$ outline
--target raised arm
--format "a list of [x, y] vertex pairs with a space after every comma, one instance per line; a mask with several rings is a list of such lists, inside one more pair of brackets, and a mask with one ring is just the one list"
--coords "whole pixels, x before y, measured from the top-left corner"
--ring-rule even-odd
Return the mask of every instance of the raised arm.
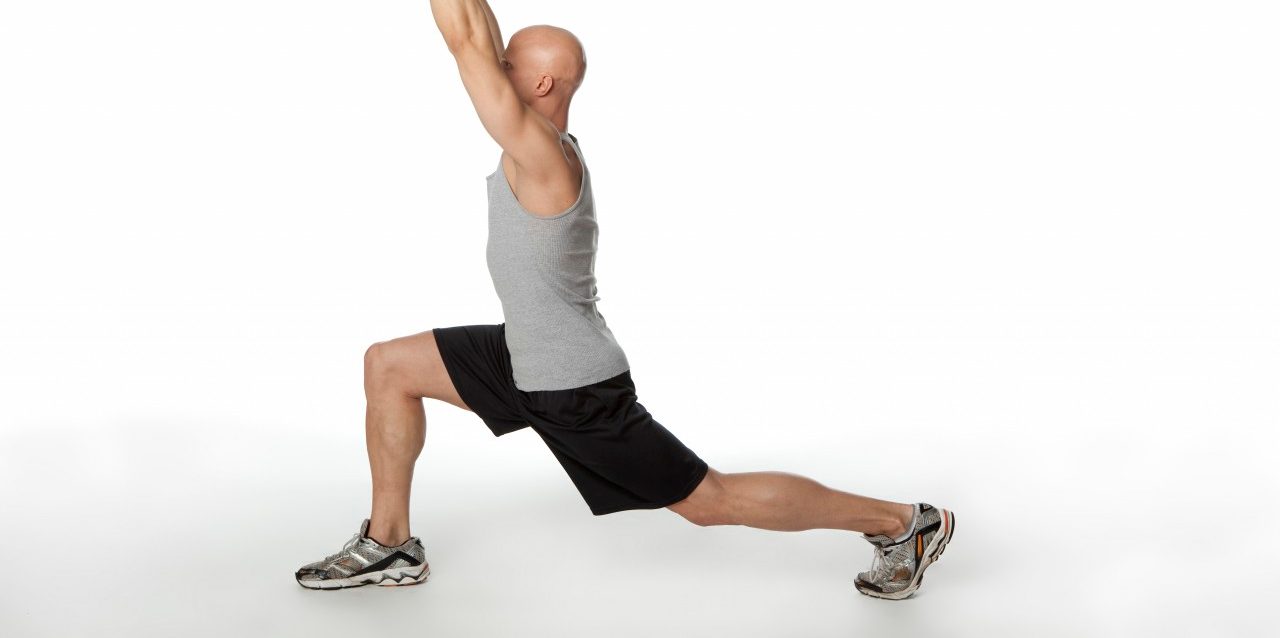
[[492, 41], [496, 56], [500, 59], [505, 48], [498, 24], [494, 15], [486, 0], [431, 0], [432, 13], [446, 43], [451, 51], [455, 50], [455, 45], [474, 38], [484, 37]]
[[505, 50], [505, 45], [495, 16], [491, 8], [488, 4], [487, 0], [481, 0], [479, 4], [482, 6], [487, 18], [489, 30], [494, 43], [495, 50], [501, 63], [502, 57]]
[[547, 149], [559, 144], [556, 134], [547, 129], [546, 120], [520, 100], [505, 71], [503, 55], [505, 50], [496, 20], [486, 0], [430, 0], [433, 16], [450, 52], [454, 55], [465, 87], [486, 131], [519, 165], [530, 166], [546, 155]]

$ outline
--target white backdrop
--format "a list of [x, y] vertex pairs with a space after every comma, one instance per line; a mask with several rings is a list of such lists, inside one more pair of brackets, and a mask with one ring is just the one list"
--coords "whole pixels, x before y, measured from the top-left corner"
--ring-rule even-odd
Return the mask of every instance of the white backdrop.
[[586, 44], [590, 70], [568, 121], [591, 167], [598, 209], [600, 308], [629, 357], [640, 398], [656, 417], [719, 471], [788, 470], [852, 492], [955, 509], [956, 538], [916, 598], [900, 604], [857, 595], [851, 578], [871, 561], [870, 547], [852, 532], [698, 528], [665, 509], [594, 517], [533, 431], [495, 439], [473, 414], [429, 400], [426, 450], [416, 469], [413, 533], [424, 538], [433, 574], [425, 586], [313, 593], [294, 584], [292, 570], [337, 549], [369, 512], [361, 355], [372, 342], [442, 326], [503, 321], [484, 265], [485, 181], [501, 151], [480, 126], [425, 2], [70, 0], [0, 4], [0, 632], [8, 636], [336, 635], [541, 636], [1156, 635], [1234, 636], [1262, 629], [1278, 582], [1276, 442], [1280, 357], [1276, 178], [1280, 171], [1277, 11], [1264, 2], [821, 3], [494, 1], [504, 36], [536, 22], [568, 27]]

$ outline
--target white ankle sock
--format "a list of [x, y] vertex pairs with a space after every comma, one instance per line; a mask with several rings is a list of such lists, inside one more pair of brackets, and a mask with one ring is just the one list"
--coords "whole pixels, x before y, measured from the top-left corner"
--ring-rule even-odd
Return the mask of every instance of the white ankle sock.
[[918, 504], [913, 504], [913, 514], [911, 520], [903, 534], [894, 540], [895, 543], [904, 541], [911, 536], [914, 531], [917, 524], [920, 511]]

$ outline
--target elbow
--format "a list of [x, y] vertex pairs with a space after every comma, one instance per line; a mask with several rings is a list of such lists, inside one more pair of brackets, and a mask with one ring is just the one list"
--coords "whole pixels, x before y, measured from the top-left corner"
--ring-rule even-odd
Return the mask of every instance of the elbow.
[[450, 53], [456, 54], [465, 48], [468, 40], [466, 36], [453, 33], [442, 33], [445, 43]]
[[444, 46], [449, 46], [449, 53], [456, 54], [464, 49], [471, 44], [471, 38], [463, 33], [445, 33], [444, 38]]
[[487, 47], [491, 49], [493, 45], [487, 34], [464, 34], [451, 37], [446, 37], [445, 42], [451, 54], [457, 55], [462, 52]]

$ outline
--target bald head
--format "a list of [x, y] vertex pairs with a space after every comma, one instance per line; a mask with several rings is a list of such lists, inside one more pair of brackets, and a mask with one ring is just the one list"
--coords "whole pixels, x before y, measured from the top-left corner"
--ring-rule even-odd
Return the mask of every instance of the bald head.
[[585, 52], [581, 42], [573, 33], [565, 29], [549, 25], [533, 25], [519, 30], [510, 37], [504, 56], [504, 67], [522, 101], [532, 105], [539, 101], [550, 100], [561, 105], [566, 105], [580, 86], [584, 78], [587, 66]]

